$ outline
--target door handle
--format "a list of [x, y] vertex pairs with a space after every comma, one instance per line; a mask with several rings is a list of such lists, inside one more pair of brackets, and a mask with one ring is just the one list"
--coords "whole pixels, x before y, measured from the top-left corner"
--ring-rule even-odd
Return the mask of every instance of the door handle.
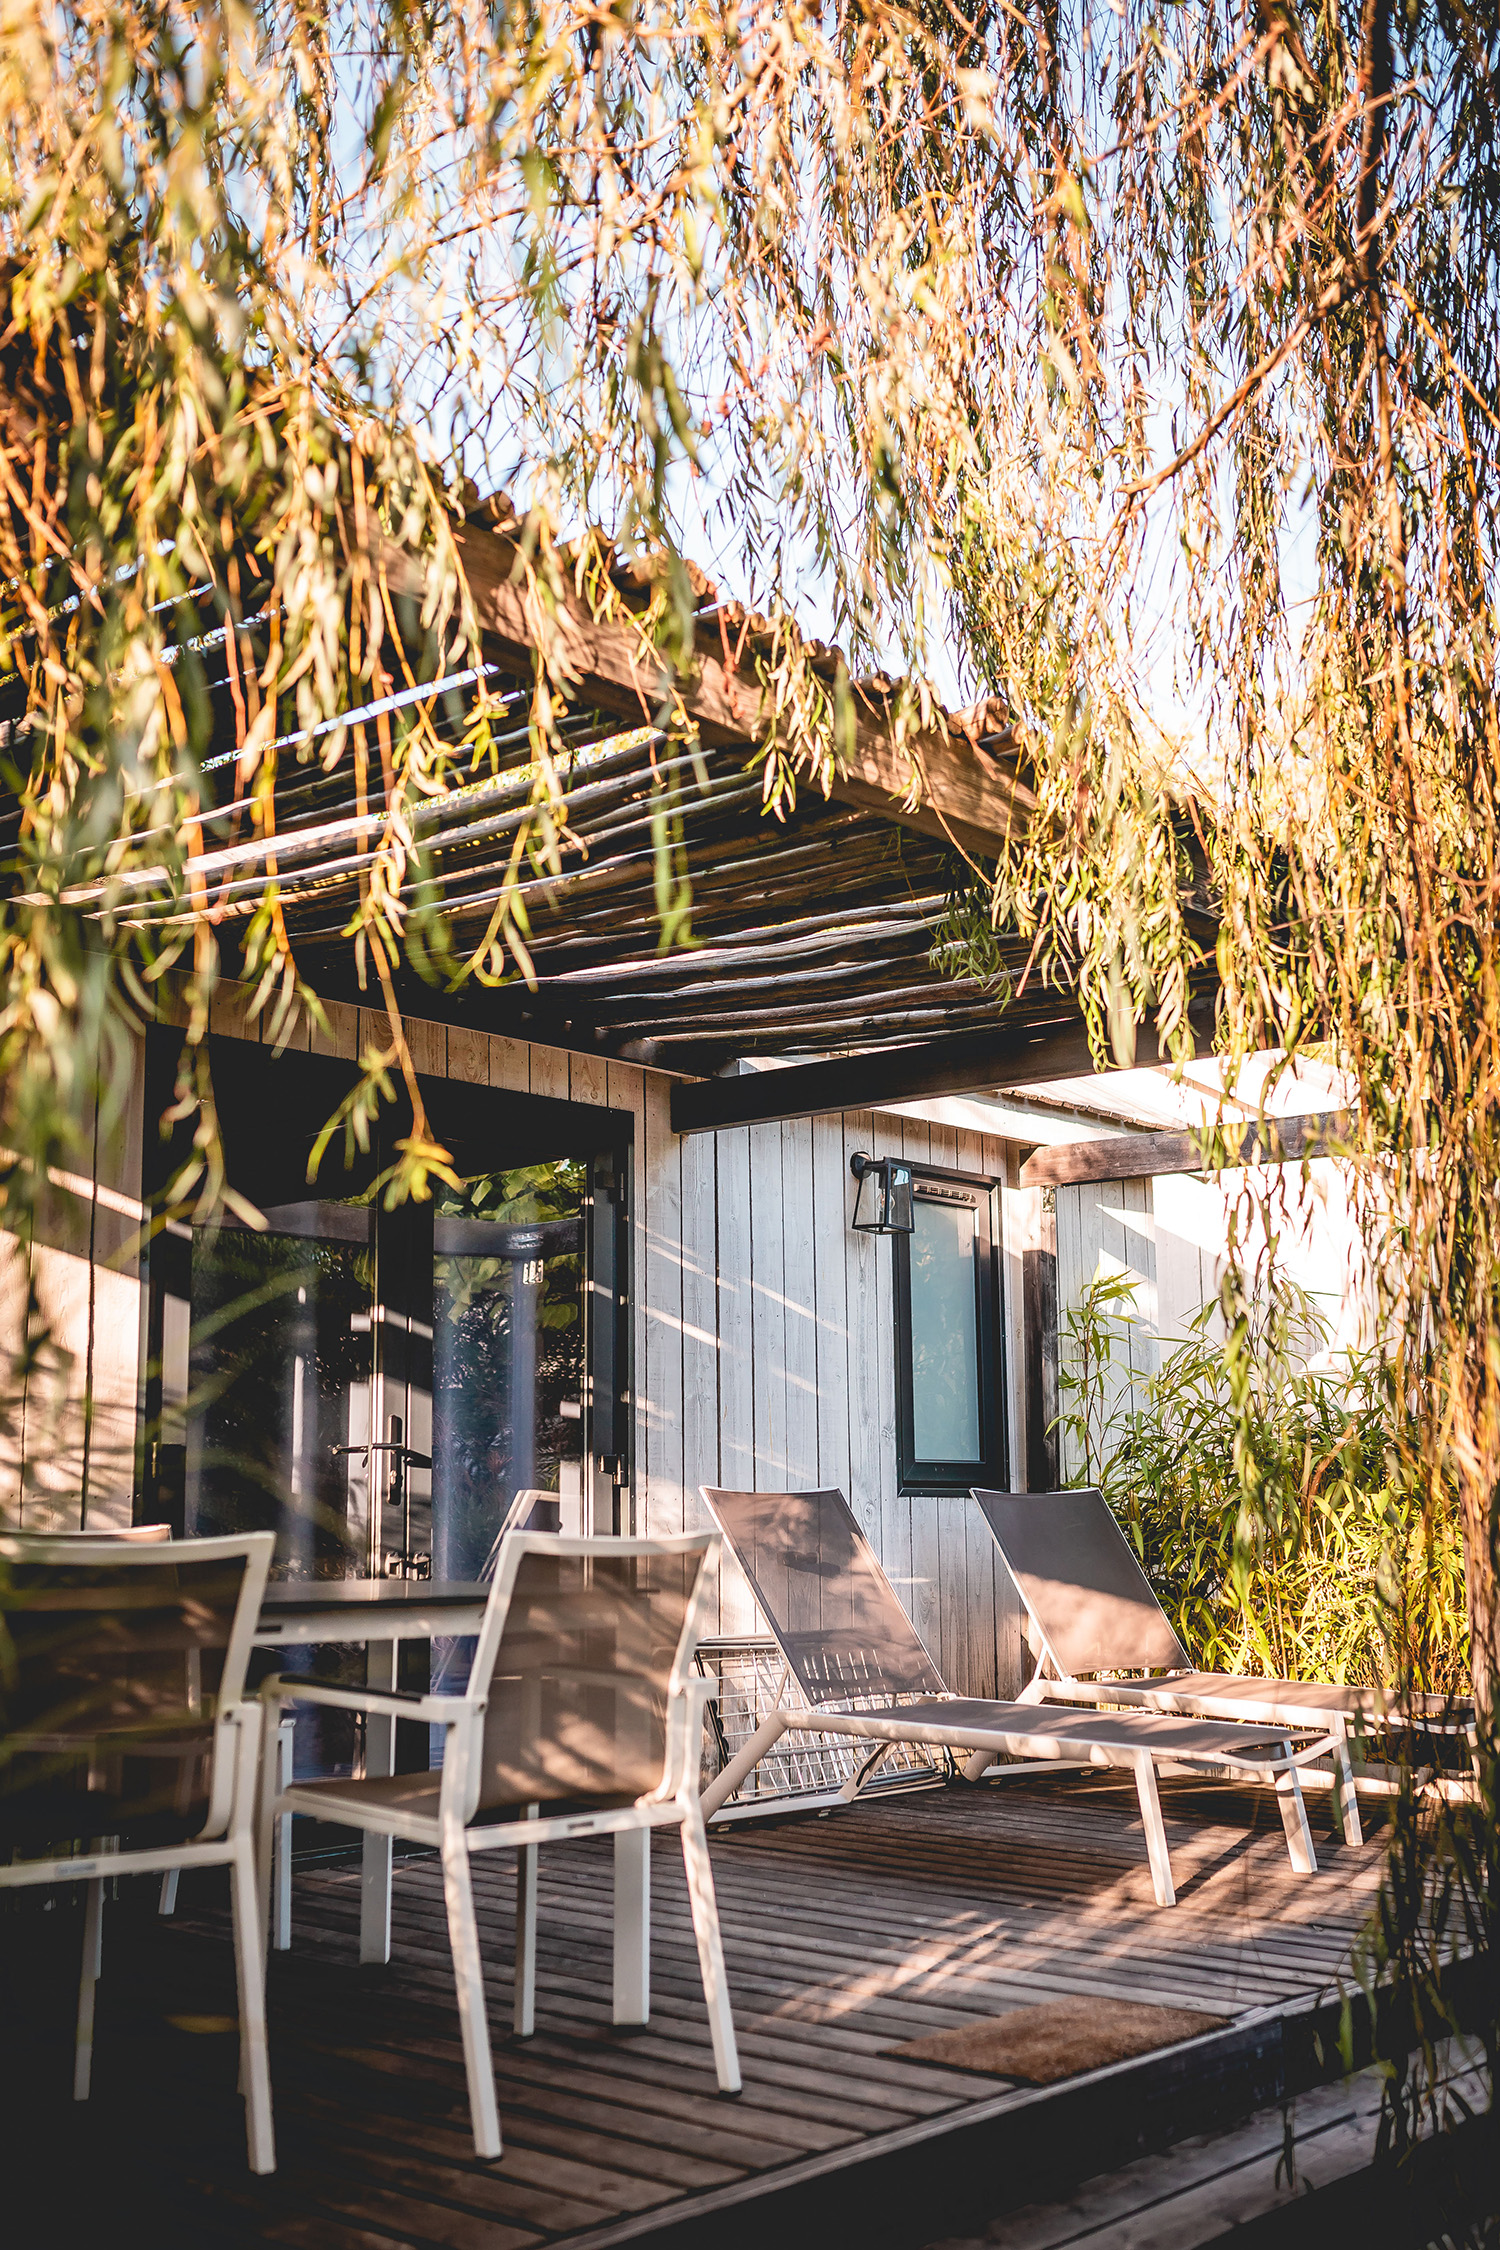
[[384, 1452], [399, 1455], [405, 1466], [419, 1468], [431, 1468], [432, 1458], [402, 1444], [385, 1441], [373, 1441], [367, 1444], [335, 1445], [330, 1450], [336, 1456]]

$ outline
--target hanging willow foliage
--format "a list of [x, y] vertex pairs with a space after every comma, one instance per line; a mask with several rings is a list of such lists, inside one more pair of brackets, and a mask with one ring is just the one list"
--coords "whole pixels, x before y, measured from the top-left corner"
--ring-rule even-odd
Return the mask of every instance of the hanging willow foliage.
[[[609, 609], [615, 556], [635, 557], [654, 589], [637, 629], [683, 657], [691, 641], [690, 553], [769, 616], [791, 658], [767, 670], [770, 793], [816, 784], [837, 752], [836, 704], [797, 662], [790, 620], [809, 593], [851, 668], [896, 671], [925, 717], [940, 679], [1006, 700], [1040, 810], [944, 928], [982, 970], [998, 924], [1032, 940], [1032, 977], [1076, 981], [1100, 1055], [1126, 1059], [1146, 1013], [1178, 1044], [1194, 969], [1217, 971], [1227, 1054], [1320, 1044], [1356, 1083], [1350, 1142], [1385, 1323], [1400, 1487], [1460, 1494], [1476, 1686], [1489, 1715], [1500, 1679], [1500, 936], [1496, 920], [1494, 571], [1500, 462], [1498, 17], [1470, 0], [1018, 0], [635, 5], [632, 1], [0, 0], [0, 668], [10, 694], [0, 753], [25, 819], [0, 926], [0, 1101], [7, 1227], [20, 1228], [50, 1169], [86, 1169], [86, 1121], [122, 1097], [132, 1017], [167, 972], [184, 973], [189, 1023], [179, 1109], [198, 1120], [196, 1167], [178, 1186], [206, 1212], [224, 1192], [203, 1042], [220, 957], [200, 838], [209, 683], [230, 683], [244, 832], [270, 837], [279, 764], [347, 761], [378, 822], [349, 942], [387, 998], [403, 947], [434, 956], [403, 897], [413, 807], [455, 761], [494, 755], [481, 682], [469, 737], [444, 748], [421, 706], [336, 722], [481, 654], [455, 530], [478, 495], [514, 494], [535, 637], [532, 854], [556, 854], [565, 817], [551, 747], [570, 687], [547, 621], [565, 581]], [[1469, 1942], [1488, 1947], [1498, 1908], [1492, 1821], [1447, 1809], [1392, 1878], [1376, 1966], [1435, 1967], [1449, 1937], [1423, 1920], [1429, 1847], [1444, 1854]], [[271, 879], [242, 964], [278, 1037], [313, 1000], [300, 981]], [[394, 1047], [369, 1057], [352, 1118], [405, 1070], [417, 1116], [394, 1190], [421, 1193], [438, 1167], [393, 1005]], [[149, 869], [189, 926], [121, 915], [125, 878]], [[1216, 962], [1196, 962], [1182, 901], [1193, 888], [1221, 909]]]
[[[1478, 1683], [1487, 1702], [1500, 1651], [1494, 1548], [1500, 1469], [1500, 1145], [1491, 593], [1497, 454], [1495, 15], [1446, 0], [1300, 9], [1283, 0], [1118, 0], [1025, 6], [498, 4], [4, 0], [0, 53], [0, 253], [4, 257], [0, 651], [26, 693], [3, 750], [26, 809], [21, 879], [0, 923], [0, 1025], [12, 1202], [77, 1147], [93, 1084], [119, 1085], [124, 1020], [144, 981], [185, 966], [191, 1010], [184, 1102], [199, 1105], [200, 1198], [219, 1194], [209, 1080], [194, 1068], [218, 961], [210, 904], [194, 877], [208, 678], [230, 678], [246, 824], [269, 831], [278, 760], [309, 754], [313, 726], [479, 656], [454, 528], [479, 491], [515, 493], [537, 629], [535, 852], [556, 851], [561, 806], [547, 745], [569, 683], [548, 650], [547, 607], [567, 574], [607, 606], [610, 551], [643, 556], [657, 589], [641, 629], [681, 652], [690, 636], [689, 552], [782, 622], [810, 587], [851, 668], [897, 669], [923, 712], [948, 661], [1010, 705], [1041, 811], [967, 907], [976, 953], [996, 920], [1034, 938], [1034, 976], [1076, 978], [1100, 1048], [1123, 1056], [1148, 1009], [1179, 1039], [1193, 960], [1181, 899], [1208, 869], [1223, 909], [1217, 967], [1229, 1050], [1326, 1043], [1359, 1086], [1354, 1140], [1403, 1393], [1425, 1385], [1425, 1474], [1462, 1490]], [[318, 757], [349, 760], [382, 820], [350, 942], [384, 985], [405, 941], [409, 808], [452, 760], [415, 708], [317, 737]], [[205, 907], [189, 939], [166, 945], [68, 903], [69, 887], [156, 863], [173, 898]], [[780, 787], [814, 784], [838, 749], [830, 705], [792, 666], [768, 683]], [[247, 963], [277, 1030], [308, 1000], [270, 883]], [[1142, 666], [1161, 613], [1194, 740], [1162, 724], [1163, 665]], [[402, 607], [382, 571], [393, 547], [425, 558], [426, 601]], [[418, 1105], [401, 1184], [420, 1192], [433, 1163]], [[462, 758], [488, 754], [483, 694]]]

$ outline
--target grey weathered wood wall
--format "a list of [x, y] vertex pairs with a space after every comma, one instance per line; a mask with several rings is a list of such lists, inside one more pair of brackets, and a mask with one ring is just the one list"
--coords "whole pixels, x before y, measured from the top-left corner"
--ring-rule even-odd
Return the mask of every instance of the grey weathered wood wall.
[[0, 1333], [18, 1378], [0, 1394], [0, 1519], [45, 1528], [76, 1528], [84, 1511], [97, 1528], [130, 1523], [136, 1444], [138, 1370], [142, 1348], [142, 1294], [138, 1283], [141, 1224], [141, 1089], [137, 1083], [115, 1130], [91, 1118], [86, 1169], [54, 1171], [34, 1225], [23, 1235], [0, 1227]]
[[[1019, 1609], [989, 1537], [967, 1499], [901, 1496], [897, 1490], [891, 1245], [851, 1231], [849, 1156], [858, 1149], [1003, 1177], [1003, 1144], [895, 1114], [860, 1112], [680, 1139], [670, 1131], [667, 1078], [637, 1066], [415, 1020], [406, 1026], [419, 1072], [629, 1111], [634, 1118], [636, 1529], [667, 1533], [703, 1523], [703, 1483], [775, 1489], [818, 1484], [842, 1487], [945, 1676], [962, 1693], [1016, 1693], [1022, 1680]], [[137, 1258], [142, 1128], [140, 1091], [118, 1146], [102, 1150], [94, 1192], [82, 1177], [61, 1194], [49, 1241], [29, 1248], [38, 1294], [73, 1356], [52, 1373], [48, 1420], [33, 1397], [0, 1454], [0, 1498], [11, 1518], [36, 1526], [78, 1522], [86, 1485], [90, 1523], [129, 1521], [141, 1330]], [[380, 1013], [330, 1005], [328, 1034], [303, 1034], [304, 1045], [350, 1058], [389, 1035]], [[6, 1237], [0, 1309], [12, 1336], [24, 1311], [27, 1253]], [[732, 1561], [721, 1582], [720, 1631], [755, 1631], [755, 1604]], [[214, 1031], [256, 1039], [243, 992], [229, 985], [215, 998]]]
[[[1134, 1319], [1109, 1322], [1116, 1350], [1105, 1390], [1105, 1416], [1140, 1405], [1142, 1384], [1159, 1367], [1156, 1240], [1151, 1179], [1089, 1182], [1055, 1188], [1057, 1287], [1060, 1362], [1064, 1377], [1077, 1358], [1068, 1327], [1068, 1313], [1077, 1311], [1090, 1284], [1101, 1274], [1121, 1274], [1134, 1285]], [[1064, 1484], [1081, 1480], [1086, 1464], [1065, 1426], [1060, 1432], [1059, 1465]], [[1060, 1402], [1065, 1415], [1073, 1402], [1065, 1392]]]

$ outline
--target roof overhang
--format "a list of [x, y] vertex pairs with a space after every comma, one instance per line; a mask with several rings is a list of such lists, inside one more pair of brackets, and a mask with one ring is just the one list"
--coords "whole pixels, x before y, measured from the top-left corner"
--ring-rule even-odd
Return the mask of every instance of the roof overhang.
[[[723, 748], [754, 748], [766, 731], [765, 688], [758, 664], [766, 655], [770, 626], [704, 583], [695, 622], [691, 663], [684, 669], [648, 643], [627, 618], [634, 575], [620, 572], [623, 618], [598, 618], [575, 590], [542, 588], [517, 541], [480, 512], [457, 532], [457, 544], [481, 632], [498, 662], [529, 672], [538, 646], [571, 678], [581, 699], [632, 724], [655, 723], [669, 697], [675, 697], [706, 743]], [[1022, 833], [1036, 800], [1018, 772], [1017, 744], [1000, 705], [987, 702], [965, 712], [938, 712], [926, 727], [897, 725], [898, 683], [877, 681], [852, 682], [853, 738], [828, 786], [832, 800], [870, 811], [966, 851], [993, 857]], [[390, 583], [425, 593], [426, 579], [418, 561], [392, 547], [385, 561]], [[839, 662], [837, 651], [803, 643], [810, 669], [831, 685]]]
[[[1075, 1008], [1043, 1020], [1022, 1012], [999, 1016], [992, 1029], [972, 1035], [854, 1053], [805, 1065], [674, 1086], [670, 1100], [673, 1131], [685, 1134], [802, 1117], [1075, 1076], [1094, 1065], [1088, 1034]], [[1191, 1002], [1189, 1015], [1196, 1037], [1206, 1040], [1212, 1030], [1215, 995], [1206, 991]], [[1140, 1027], [1131, 1068], [1164, 1061], [1153, 1028]]]

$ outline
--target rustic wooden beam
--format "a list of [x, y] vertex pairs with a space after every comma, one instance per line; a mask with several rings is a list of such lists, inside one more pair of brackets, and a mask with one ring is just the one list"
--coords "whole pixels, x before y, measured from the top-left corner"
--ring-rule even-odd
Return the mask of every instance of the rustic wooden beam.
[[[952, 1037], [886, 1047], [782, 1069], [677, 1085], [671, 1095], [671, 1129], [682, 1134], [866, 1108], [950, 1093], [984, 1091], [1091, 1073], [1095, 1068], [1085, 1025], [1077, 1014], [1060, 1011], [1055, 1017], [1000, 1016], [992, 1027]], [[1217, 994], [1203, 990], [1190, 1001], [1189, 1017], [1196, 1036], [1203, 1040], [1211, 1029]], [[1153, 1026], [1138, 1027], [1133, 1067], [1149, 1067], [1163, 1060]], [[933, 999], [951, 998], [952, 987], [937, 985]], [[872, 1016], [879, 1005], [879, 995], [871, 995]]]
[[[477, 517], [457, 532], [458, 546], [481, 629], [496, 659], [528, 677], [536, 648], [547, 647], [586, 699], [633, 724], [655, 723], [673, 687], [706, 742], [726, 746], [755, 744], [765, 731], [764, 693], [750, 663], [731, 664], [728, 634], [715, 649], [713, 621], [702, 625], [690, 675], [683, 678], [625, 622], [596, 622], [584, 600], [569, 592], [559, 604], [529, 591], [513, 538]], [[993, 856], [1022, 831], [1036, 800], [1020, 780], [1010, 741], [967, 733], [956, 715], [947, 726], [916, 730], [897, 741], [889, 696], [877, 687], [856, 685], [854, 740], [846, 766], [832, 781], [832, 796], [982, 855]], [[416, 595], [422, 592], [422, 563], [392, 544], [382, 557], [391, 587]]]
[[787, 1068], [674, 1086], [671, 1098], [671, 1129], [682, 1134], [866, 1108], [887, 1102], [996, 1086], [1002, 1075], [1045, 1076], [1050, 1062], [1061, 1064], [1054, 1075], [1072, 1074], [1090, 1067], [1086, 1034], [1076, 1014], [1047, 1023], [1014, 1022], [1004, 1028], [861, 1053]]
[[1108, 1138], [1057, 1145], [1036, 1151], [1020, 1168], [1019, 1183], [1022, 1187], [1055, 1186], [1288, 1162], [1345, 1152], [1351, 1120], [1347, 1111], [1225, 1123], [1216, 1129], [1210, 1146], [1201, 1134], [1183, 1131], [1125, 1133]]

